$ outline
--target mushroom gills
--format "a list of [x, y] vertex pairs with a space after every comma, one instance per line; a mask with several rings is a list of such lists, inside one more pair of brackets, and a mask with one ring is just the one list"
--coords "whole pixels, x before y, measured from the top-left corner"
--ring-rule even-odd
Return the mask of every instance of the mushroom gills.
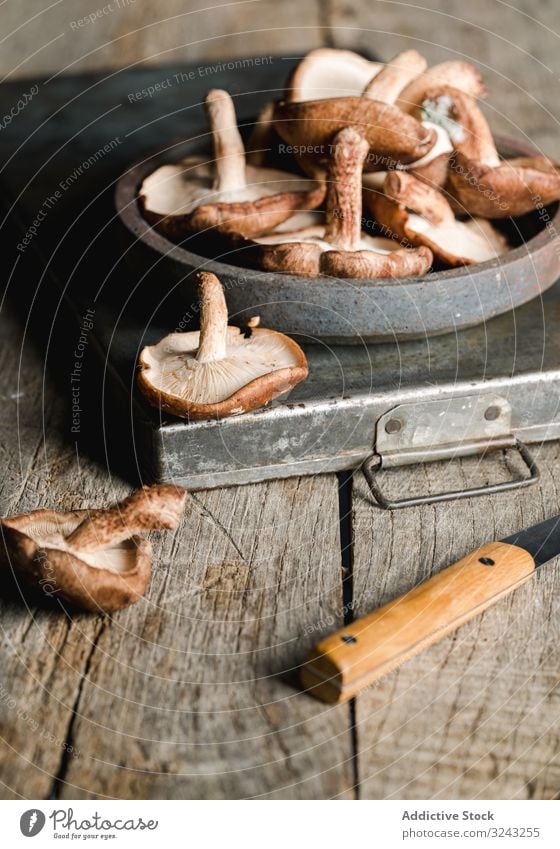
[[235, 327], [228, 327], [226, 339], [227, 354], [223, 359], [202, 362], [196, 359], [199, 343], [199, 332], [169, 334], [165, 339], [165, 346], [156, 345], [144, 350], [145, 365], [151, 368], [151, 383], [159, 390], [190, 401], [196, 404], [214, 404], [225, 400], [255, 379], [281, 369], [293, 367], [294, 358], [282, 335], [267, 329], [253, 329], [249, 338], [241, 330]]
[[470, 260], [475, 263], [488, 261], [502, 255], [508, 248], [508, 243], [504, 236], [498, 231], [486, 219], [472, 219], [465, 222], [454, 219], [440, 224], [436, 227], [424, 217], [412, 212], [408, 216], [407, 228], [412, 231], [428, 237], [441, 249], [450, 255]]
[[137, 561], [137, 543], [132, 539], [126, 540], [116, 545], [98, 549], [93, 552], [85, 552], [69, 544], [66, 538], [81, 524], [81, 519], [77, 518], [73, 520], [49, 521], [38, 521], [27, 526], [25, 532], [36, 544], [41, 549], [54, 549], [67, 552], [93, 568], [108, 570], [116, 574], [125, 575], [135, 570]]
[[209, 204], [254, 202], [262, 198], [290, 192], [309, 192], [310, 180], [287, 172], [248, 165], [245, 172], [246, 185], [235, 189], [221, 191], [215, 187], [213, 164], [202, 157], [190, 157], [175, 165], [166, 165], [157, 169], [143, 181], [141, 192], [146, 209], [157, 215], [188, 215], [201, 206]]
[[354, 95], [359, 95], [368, 83], [384, 66], [380, 63], [373, 62], [352, 51], [329, 48], [317, 48], [305, 56], [291, 75], [286, 92], [286, 100], [315, 100]]
[[[316, 226], [305, 229], [291, 232], [277, 231], [266, 236], [253, 240], [259, 244], [268, 245], [281, 244], [290, 242], [297, 243], [314, 244], [319, 246], [323, 252], [340, 250], [339, 248], [324, 240], [325, 226]], [[362, 232], [359, 242], [353, 250], [367, 250], [382, 254], [388, 254], [395, 250], [398, 245], [393, 239], [382, 237], [374, 237]]]

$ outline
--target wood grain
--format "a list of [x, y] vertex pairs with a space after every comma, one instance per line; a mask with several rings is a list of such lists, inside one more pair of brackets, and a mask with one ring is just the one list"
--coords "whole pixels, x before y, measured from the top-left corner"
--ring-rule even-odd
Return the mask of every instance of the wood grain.
[[257, 485], [194, 495], [179, 534], [161, 540], [151, 591], [141, 603], [113, 618], [99, 640], [76, 709], [73, 737], [82, 755], [70, 763], [62, 791], [63, 797], [210, 798], [319, 798], [352, 795], [352, 755], [348, 709], [324, 707], [301, 696], [293, 686], [294, 669], [317, 636], [341, 621], [341, 594], [336, 480], [330, 476]]
[[[557, 792], [560, 775], [558, 756], [560, 639], [559, 562], [548, 563], [526, 585], [359, 695], [356, 701], [356, 713], [360, 791], [363, 798], [550, 798]], [[483, 540], [497, 539], [560, 511], [560, 494], [557, 487], [560, 453], [559, 444], [547, 444], [537, 454], [543, 472], [541, 484], [528, 490], [389, 513], [372, 508], [362, 477], [356, 475], [353, 508], [355, 617], [381, 606], [467, 554]], [[431, 490], [503, 479], [512, 472], [502, 455], [491, 460], [465, 460], [452, 464], [435, 464], [417, 469], [413, 478], [405, 471], [391, 473], [393, 486], [403, 494], [422, 487]]]
[[[10, 583], [4, 575], [0, 597], [0, 630], [2, 645], [0, 697], [0, 717], [2, 798], [46, 798], [51, 794], [56, 776], [65, 757], [77, 757], [67, 749], [67, 731], [83, 675], [102, 623], [98, 617], [68, 614], [57, 603], [46, 607], [23, 595], [18, 582]], [[0, 508], [4, 516], [46, 505], [65, 510], [94, 505], [122, 496], [127, 490], [126, 485], [110, 477], [84, 456], [77, 459], [74, 446], [66, 441], [63, 434], [69, 429], [65, 400], [56, 394], [43, 371], [43, 362], [24, 335], [17, 319], [4, 302], [0, 318], [0, 371], [2, 378], [0, 385], [0, 451], [3, 473], [0, 479]]]
[[[297, 55], [321, 43], [322, 2], [316, 0], [283, 0], [282, 4], [269, 0], [236, 0], [228, 3], [221, 0], [166, 0], [162, 4], [147, 3], [142, 0], [120, 0], [120, 4], [93, 4], [87, 0], [75, 0], [70, 4], [52, 4], [38, 11], [36, 0], [23, 0], [16, 4], [4, 4], [2, 11], [2, 27], [5, 38], [0, 63], [0, 73], [10, 79], [41, 74], [49, 75], [64, 69], [65, 73], [84, 73], [89, 71], [202, 60], [219, 62], [225, 58], [267, 57], [271, 54]], [[84, 23], [84, 18], [109, 5], [114, 10], [107, 14], [102, 13]]]
[[[336, 477], [327, 476], [196, 495], [192, 500], [179, 533], [156, 535], [154, 575], [149, 593], [139, 604], [111, 617], [64, 613], [61, 609], [27, 606], [17, 591], [1, 596], [3, 653], [0, 710], [3, 797], [45, 798], [51, 795], [130, 798], [274, 796], [316, 798], [352, 795], [353, 771], [348, 708], [328, 709], [299, 696], [292, 671], [318, 636], [343, 623]], [[42, 363], [27, 343], [20, 369], [21, 331], [14, 316], [2, 311], [2, 434], [4, 476], [0, 496], [4, 515], [46, 504], [65, 509], [116, 501], [130, 489], [65, 442], [67, 409], [63, 400], [47, 382], [43, 395]]]
[[521, 548], [503, 543], [491, 542], [477, 549], [424, 582], [410, 589], [407, 593], [364, 616], [322, 641], [311, 653], [301, 672], [302, 684], [311, 695], [329, 703], [339, 703], [348, 700], [417, 654], [423, 651], [519, 587], [535, 573], [535, 564], [530, 554]]
[[[100, 796], [306, 797], [351, 796], [356, 765], [363, 798], [550, 798], [559, 792], [560, 568], [552, 562], [515, 594], [390, 675], [356, 700], [357, 764], [352, 751], [348, 707], [327, 708], [296, 693], [286, 679], [311, 646], [342, 623], [336, 480], [327, 477], [198, 494], [178, 534], [159, 539], [157, 565], [150, 593], [141, 604], [110, 619], [72, 614], [28, 604], [16, 591], [0, 597], [2, 648], [0, 715], [3, 797]], [[59, 71], [62, 55], [66, 74], [133, 64], [299, 52], [322, 43], [365, 49], [388, 59], [402, 49], [417, 48], [431, 63], [455, 57], [480, 62], [491, 94], [485, 109], [495, 130], [523, 137], [558, 158], [558, 7], [553, 3], [500, 3], [424, 0], [423, 7], [375, 0], [230, 4], [216, 12], [191, 13], [206, 4], [173, 0], [165, 4], [165, 22], [159, 7], [138, 3], [76, 31], [70, 23], [91, 11], [91, 3], [59, 4], [35, 17], [36, 3], [26, 0], [2, 5], [5, 40], [0, 67], [8, 79]], [[537, 489], [389, 514], [372, 508], [361, 474], [355, 477], [353, 508], [355, 616], [385, 603], [478, 546], [559, 511], [560, 448], [552, 443], [538, 453], [544, 476]], [[27, 346], [20, 361], [22, 327], [2, 308], [0, 359], [1, 509], [4, 514], [48, 504], [66, 510], [121, 498], [130, 487], [81, 454], [67, 438], [67, 403], [43, 377], [43, 358]], [[514, 472], [501, 456], [479, 467], [476, 461], [399, 472], [392, 483], [407, 494], [488, 479], [504, 479]]]

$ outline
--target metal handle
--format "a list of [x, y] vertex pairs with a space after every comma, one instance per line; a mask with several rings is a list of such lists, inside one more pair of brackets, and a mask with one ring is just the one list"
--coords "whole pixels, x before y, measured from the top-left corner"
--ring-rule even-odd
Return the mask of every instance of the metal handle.
[[533, 485], [540, 478], [540, 473], [535, 461], [528, 448], [522, 441], [517, 439], [511, 447], [517, 449], [531, 475], [528, 477], [510, 481], [482, 486], [464, 490], [459, 490], [409, 498], [393, 501], [386, 498], [381, 491], [375, 477], [382, 467], [381, 458], [376, 454], [372, 454], [364, 463], [362, 468], [371, 493], [378, 507], [389, 510], [460, 499], [516, 489]]

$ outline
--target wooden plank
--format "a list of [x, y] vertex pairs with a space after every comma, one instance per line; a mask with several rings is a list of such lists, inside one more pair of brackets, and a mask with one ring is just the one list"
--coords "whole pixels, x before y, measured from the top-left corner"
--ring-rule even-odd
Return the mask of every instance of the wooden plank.
[[[362, 798], [551, 798], [557, 793], [560, 776], [559, 744], [560, 694], [557, 689], [560, 664], [560, 561], [544, 568], [520, 590], [358, 696], [356, 707], [359, 775]], [[371, 506], [362, 476], [356, 475], [353, 504], [355, 616], [359, 616], [401, 594], [486, 541], [497, 539], [560, 511], [560, 445], [551, 442], [538, 452], [543, 482], [525, 491], [386, 513]], [[443, 466], [439, 464], [423, 467], [423, 476], [411, 469], [392, 472], [390, 482], [401, 497], [415, 490], [433, 491], [506, 478], [514, 471], [501, 456], [483, 462], [473, 459]]]
[[[76, 752], [67, 752], [67, 731], [83, 673], [100, 627], [100, 618], [83, 615], [67, 616], [57, 605], [46, 607], [24, 598], [4, 573], [0, 601], [0, 627], [2, 667], [0, 690], [1, 797], [45, 798], [49, 796], [64, 757], [76, 757]], [[0, 316], [0, 375], [0, 451], [3, 473], [0, 479], [0, 510], [6, 515], [47, 505], [62, 509], [90, 506], [119, 497], [129, 489], [123, 482], [110, 478], [85, 456], [76, 459], [75, 449], [62, 435], [68, 431], [68, 412], [63, 398], [57, 396], [48, 380], [44, 386], [43, 362], [27, 340], [24, 346], [22, 329], [14, 314], [3, 304]]]
[[38, 12], [35, 0], [22, 0], [17, 4], [6, 4], [2, 10], [3, 31], [7, 34], [0, 59], [0, 73], [10, 78], [55, 73], [66, 67], [68, 73], [84, 73], [90, 71], [128, 67], [137, 64], [162, 66], [173, 62], [214, 61], [236, 57], [263, 57], [284, 52], [289, 57], [321, 44], [321, 1], [307, 0], [303, 15], [301, 0], [285, 0], [280, 4], [271, 0], [238, 0], [230, 4], [219, 0], [166, 0], [164, 5], [121, 0], [119, 4], [101, 6], [101, 12], [91, 21], [85, 19], [99, 8], [84, 0], [76, 0], [71, 4], [52, 5]]
[[[65, 615], [58, 610], [26, 605], [16, 593], [2, 596], [3, 667], [0, 712], [3, 797], [42, 798], [54, 793], [126, 797], [209, 796], [323, 797], [352, 795], [352, 750], [348, 709], [332, 711], [299, 694], [286, 680], [316, 637], [341, 624], [341, 578], [336, 477], [287, 481], [194, 495], [182, 528], [175, 537], [159, 535], [154, 578], [149, 593], [139, 605], [114, 616]], [[0, 493], [3, 515], [47, 504], [63, 509], [94, 505], [121, 497], [130, 487], [110, 476], [66, 441], [68, 409], [49, 384], [43, 395], [41, 359], [27, 349], [19, 369], [21, 331], [13, 317], [3, 312], [1, 433], [4, 476]]]
[[154, 578], [148, 596], [134, 607], [108, 620], [92, 657], [76, 709], [71, 739], [81, 752], [79, 759], [68, 759], [62, 790], [62, 797], [173, 798], [323, 798], [352, 796], [352, 750], [348, 706], [332, 709], [298, 693], [292, 684], [293, 671], [317, 637], [341, 623], [341, 577], [336, 477], [327, 476], [261, 484], [193, 495], [181, 530], [160, 542]]

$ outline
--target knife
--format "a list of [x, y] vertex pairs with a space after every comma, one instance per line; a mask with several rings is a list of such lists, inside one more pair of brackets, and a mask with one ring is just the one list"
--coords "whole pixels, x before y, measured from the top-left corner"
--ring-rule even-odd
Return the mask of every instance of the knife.
[[402, 596], [352, 623], [320, 642], [311, 653], [300, 670], [300, 682], [309, 694], [329, 703], [341, 703], [353, 697], [362, 690], [479, 614], [526, 582], [538, 568], [560, 553], [560, 514], [499, 541], [486, 544]]

